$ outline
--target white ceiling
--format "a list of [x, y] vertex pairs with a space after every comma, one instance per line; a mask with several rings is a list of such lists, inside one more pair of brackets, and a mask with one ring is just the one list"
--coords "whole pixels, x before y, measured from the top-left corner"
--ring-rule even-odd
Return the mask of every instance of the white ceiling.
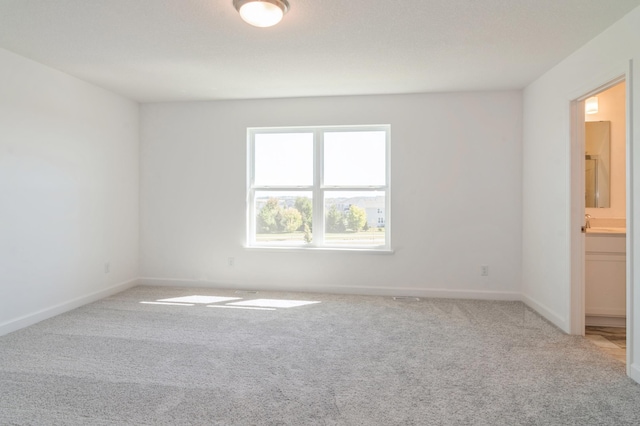
[[0, 47], [63, 71], [140, 102], [430, 92], [505, 89], [522, 88], [640, 4], [639, 0], [290, 0], [291, 10], [279, 25], [265, 29], [254, 28], [242, 21], [229, 0], [0, 0]]

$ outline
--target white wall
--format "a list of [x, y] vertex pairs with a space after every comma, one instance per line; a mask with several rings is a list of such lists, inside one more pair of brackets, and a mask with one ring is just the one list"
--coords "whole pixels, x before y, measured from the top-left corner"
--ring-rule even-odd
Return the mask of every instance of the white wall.
[[[504, 92], [292, 99], [151, 104], [141, 106], [141, 273], [144, 282], [253, 289], [281, 289], [378, 294], [399, 294], [519, 299], [521, 271], [521, 91]], [[246, 229], [246, 127], [257, 126], [344, 125], [349, 124], [391, 124], [392, 246], [396, 253], [387, 255], [337, 252], [264, 251], [244, 248]], [[490, 265], [489, 278], [479, 276], [482, 264]], [[227, 257], [235, 257], [235, 267], [227, 266]]]
[[[6, 333], [121, 289], [137, 276], [138, 252], [138, 189], [139, 113], [137, 104], [0, 48], [0, 334]], [[104, 262], [111, 262], [111, 272], [105, 275]]]
[[[630, 59], [634, 61], [631, 101], [635, 104], [631, 124], [636, 130], [629, 142], [635, 147], [640, 146], [640, 47], [640, 8], [636, 8], [625, 17], [528, 86], [524, 93], [523, 170], [523, 294], [526, 302], [535, 307], [549, 319], [567, 332], [571, 329], [570, 315], [571, 247], [571, 148], [570, 101], [577, 98], [625, 73]], [[640, 327], [636, 326], [639, 316], [634, 315], [632, 319], [634, 347], [629, 348], [632, 357], [632, 376], [639, 381]], [[640, 265], [639, 231], [628, 226], [628, 237], [631, 241], [633, 265]], [[634, 155], [631, 159], [634, 171], [633, 188], [640, 188], [640, 149], [634, 147]], [[639, 210], [640, 197], [636, 190], [631, 212]], [[633, 303], [640, 308], [640, 290]], [[632, 288], [640, 288], [636, 277]]]

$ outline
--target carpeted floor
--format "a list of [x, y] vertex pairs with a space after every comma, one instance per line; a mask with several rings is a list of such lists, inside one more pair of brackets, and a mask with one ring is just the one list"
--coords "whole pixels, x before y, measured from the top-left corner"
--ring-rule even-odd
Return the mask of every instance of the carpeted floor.
[[[624, 364], [608, 357], [585, 338], [565, 335], [521, 303], [440, 299], [406, 300], [378, 297], [277, 293], [252, 294], [206, 289], [138, 287], [0, 338], [0, 425], [513, 425], [640, 425], [640, 386], [625, 376]], [[321, 302], [295, 306], [294, 300]], [[235, 297], [239, 300], [222, 300], [215, 297]]]

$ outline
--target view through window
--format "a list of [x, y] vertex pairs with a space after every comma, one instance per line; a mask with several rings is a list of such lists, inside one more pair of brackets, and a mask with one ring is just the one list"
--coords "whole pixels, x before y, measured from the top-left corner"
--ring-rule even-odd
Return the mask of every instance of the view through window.
[[297, 128], [251, 128], [248, 132], [249, 155], [248, 164], [248, 246], [265, 247], [298, 247], [371, 249], [386, 250], [390, 248], [389, 205], [389, 163], [390, 129], [388, 125], [374, 126]]

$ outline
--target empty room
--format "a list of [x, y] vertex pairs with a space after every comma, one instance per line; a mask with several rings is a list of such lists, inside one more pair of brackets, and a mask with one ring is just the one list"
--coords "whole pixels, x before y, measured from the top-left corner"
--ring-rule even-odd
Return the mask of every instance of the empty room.
[[408, 0], [404, 1], [358, 0], [0, 0], [0, 425], [640, 425], [640, 311], [640, 215], [640, 30], [640, 0]]

